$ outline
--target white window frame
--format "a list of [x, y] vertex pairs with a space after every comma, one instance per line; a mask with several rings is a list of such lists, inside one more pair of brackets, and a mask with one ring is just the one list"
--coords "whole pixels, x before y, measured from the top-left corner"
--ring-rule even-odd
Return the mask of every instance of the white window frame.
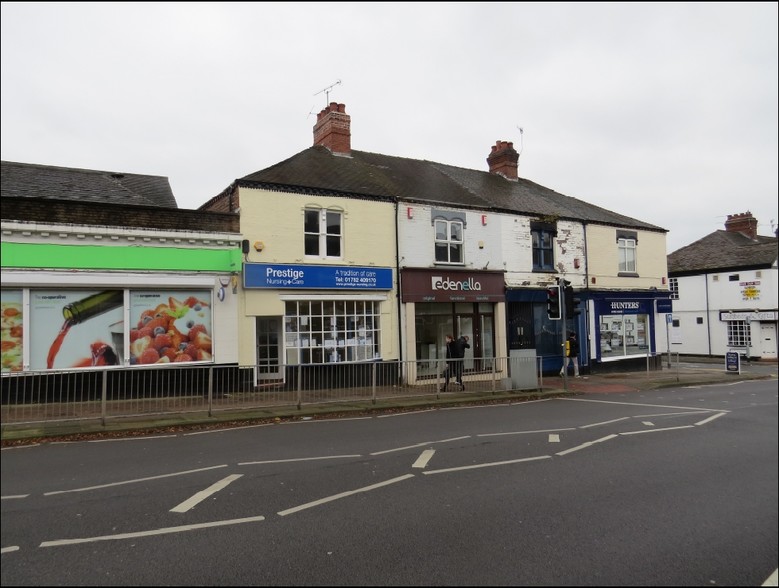
[[727, 338], [729, 347], [740, 348], [745, 348], [749, 349], [751, 346], [751, 327], [749, 321], [743, 321], [737, 320], [735, 321], [727, 321]]
[[[460, 220], [439, 219], [434, 220], [434, 232], [435, 236], [434, 253], [435, 262], [441, 264], [464, 265], [464, 223]], [[438, 259], [438, 251], [445, 247], [446, 255], [446, 260]], [[460, 259], [452, 261], [452, 251], [459, 251]], [[439, 238], [439, 228], [442, 224], [446, 229], [441, 234], [445, 234], [445, 238]], [[460, 239], [457, 239], [452, 227], [459, 227]]]
[[637, 271], [636, 257], [637, 243], [636, 239], [622, 237], [617, 240], [618, 250], [618, 258], [619, 265], [617, 270], [621, 273], [636, 273]]
[[678, 278], [669, 278], [669, 285], [670, 299], [674, 300], [678, 300], [679, 298], [678, 282]]
[[[306, 208], [304, 211], [304, 253], [307, 258], [330, 259], [342, 259], [344, 250], [343, 245], [343, 223], [344, 215], [342, 211], [338, 210], [322, 208]], [[318, 227], [316, 232], [307, 230], [306, 224], [308, 216], [313, 213], [318, 214]], [[317, 253], [309, 253], [305, 251], [307, 237], [317, 237], [318, 245], [318, 249]], [[328, 240], [337, 239], [339, 255], [328, 255]], [[328, 216], [337, 217], [338, 221], [337, 225], [338, 233], [329, 233]]]

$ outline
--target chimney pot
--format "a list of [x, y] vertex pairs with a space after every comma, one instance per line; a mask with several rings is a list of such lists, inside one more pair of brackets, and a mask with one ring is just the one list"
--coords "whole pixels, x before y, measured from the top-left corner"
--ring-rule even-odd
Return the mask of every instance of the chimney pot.
[[495, 145], [491, 147], [491, 152], [487, 159], [490, 173], [501, 175], [510, 180], [515, 181], [518, 179], [518, 163], [519, 155], [513, 147], [513, 143], [498, 140]]
[[752, 239], [757, 238], [757, 227], [758, 223], [749, 210], [748, 212], [738, 214], [728, 215], [725, 224], [725, 228], [727, 232], [739, 232]]
[[341, 154], [349, 154], [351, 150], [350, 116], [345, 113], [345, 104], [340, 104], [332, 102], [317, 115], [317, 121], [313, 128], [314, 138], [314, 146], [320, 145], [328, 148], [331, 152]]

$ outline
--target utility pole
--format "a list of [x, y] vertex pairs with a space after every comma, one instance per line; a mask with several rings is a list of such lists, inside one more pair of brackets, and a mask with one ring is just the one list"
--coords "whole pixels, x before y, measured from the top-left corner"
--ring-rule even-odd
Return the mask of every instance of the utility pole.
[[563, 366], [564, 370], [563, 377], [564, 391], [567, 392], [568, 376], [568, 372], [566, 364], [567, 350], [566, 351], [567, 337], [567, 329], [565, 281], [564, 278], [557, 278], [557, 282], [559, 286], [560, 294], [560, 298], [562, 334], [561, 333], [562, 341], [561, 347], [563, 354]]

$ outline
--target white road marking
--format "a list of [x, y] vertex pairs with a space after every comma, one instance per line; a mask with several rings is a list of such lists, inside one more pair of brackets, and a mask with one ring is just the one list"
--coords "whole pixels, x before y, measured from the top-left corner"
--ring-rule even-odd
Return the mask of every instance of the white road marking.
[[624, 432], [618, 433], [621, 435], [630, 435], [646, 433], [660, 432], [674, 430], [690, 428], [695, 427], [692, 425], [684, 425], [686, 426], [672, 427], [658, 429], [644, 430]]
[[717, 414], [715, 414], [701, 421], [695, 423], [695, 425], [703, 425], [723, 416], [727, 413], [725, 412], [721, 412]]
[[574, 427], [572, 428], [552, 429], [542, 430], [524, 431], [506, 432], [496, 433], [482, 434], [478, 434], [477, 437], [488, 437], [493, 436], [514, 435], [527, 434], [546, 433], [564, 431], [572, 431], [577, 429]]
[[412, 463], [412, 468], [417, 468], [424, 469], [436, 451], [432, 449], [429, 449], [422, 452], [413, 465]]
[[406, 474], [406, 475], [365, 487], [354, 490], [348, 491], [324, 498], [278, 512], [278, 516], [285, 516], [310, 508], [359, 493], [376, 489], [414, 477], [414, 474]]
[[159, 479], [201, 472], [228, 467], [226, 464], [198, 469], [159, 475], [142, 478], [137, 479], [111, 483], [89, 487], [79, 488], [75, 489], [49, 492], [44, 493], [45, 496], [75, 492], [87, 491], [111, 487], [142, 482]]
[[4, 547], [0, 549], [0, 554], [3, 554], [12, 552], [20, 550], [19, 546], [10, 546], [8, 547]]
[[648, 421], [642, 421], [642, 425], [643, 424], [647, 426], [654, 426], [654, 424], [652, 422]]
[[466, 470], [505, 465], [551, 458], [552, 457], [548, 455], [535, 457], [495, 462], [474, 465], [462, 466], [451, 468], [436, 470], [421, 472], [425, 475], [432, 474], [446, 473]]
[[465, 436], [447, 439], [436, 441], [432, 441], [424, 442], [408, 446], [401, 447], [370, 453], [371, 456], [380, 455], [388, 453], [406, 450], [434, 444], [439, 443], [444, 443], [466, 439], [470, 437], [470, 434]]
[[616, 419], [580, 426], [579, 428], [583, 429], [610, 424], [624, 420], [628, 420], [632, 417], [622, 417]]
[[589, 442], [580, 445], [563, 451], [555, 454], [561, 456], [583, 449], [587, 448], [595, 444], [616, 438], [618, 436], [614, 434]]
[[[661, 405], [637, 403], [623, 402], [600, 400], [576, 398], [569, 398], [561, 397], [554, 400], [563, 401], [587, 402], [613, 404], [635, 406], [641, 406], [652, 407], [658, 409], [662, 408], [681, 409], [688, 409], [694, 411], [701, 411], [701, 407], [690, 407], [671, 405]], [[710, 409], [713, 411], [718, 411], [721, 409]]]
[[333, 459], [340, 459], [361, 457], [361, 454], [351, 454], [347, 455], [322, 456], [320, 457], [296, 458], [285, 459], [260, 461], [244, 462], [239, 462], [238, 466], [253, 465], [258, 465], [278, 463], [283, 463], [305, 461], [311, 461]]
[[234, 481], [243, 476], [243, 474], [235, 474], [227, 477], [218, 482], [215, 483], [206, 489], [197, 493], [193, 496], [170, 510], [172, 512], [184, 513], [192, 509], [198, 504], [213, 494], [221, 490]]
[[557, 434], [550, 434], [548, 440], [548, 442], [553, 443], [559, 443], [560, 441], [560, 436]]
[[51, 547], [112, 540], [120, 540], [176, 533], [209, 528], [262, 521], [266, 519], [262, 515], [258, 516], [220, 521], [163, 528], [147, 531], [124, 533], [119, 534], [73, 539], [66, 539], [42, 542], [39, 547]]
[[16, 499], [20, 499], [29, 497], [29, 494], [25, 494], [21, 495], [9, 495], [0, 497], [3, 500]]

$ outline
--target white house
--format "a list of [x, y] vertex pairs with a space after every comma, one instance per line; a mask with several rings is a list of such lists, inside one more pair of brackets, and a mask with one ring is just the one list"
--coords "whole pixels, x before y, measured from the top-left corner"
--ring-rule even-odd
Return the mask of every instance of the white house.
[[757, 236], [757, 221], [750, 212], [740, 214], [728, 215], [724, 230], [719, 230], [668, 255], [668, 266], [673, 305], [673, 318], [670, 337], [672, 351], [684, 354], [723, 356], [729, 351], [737, 351], [748, 357], [777, 361], [778, 280], [777, 259], [777, 237]]

